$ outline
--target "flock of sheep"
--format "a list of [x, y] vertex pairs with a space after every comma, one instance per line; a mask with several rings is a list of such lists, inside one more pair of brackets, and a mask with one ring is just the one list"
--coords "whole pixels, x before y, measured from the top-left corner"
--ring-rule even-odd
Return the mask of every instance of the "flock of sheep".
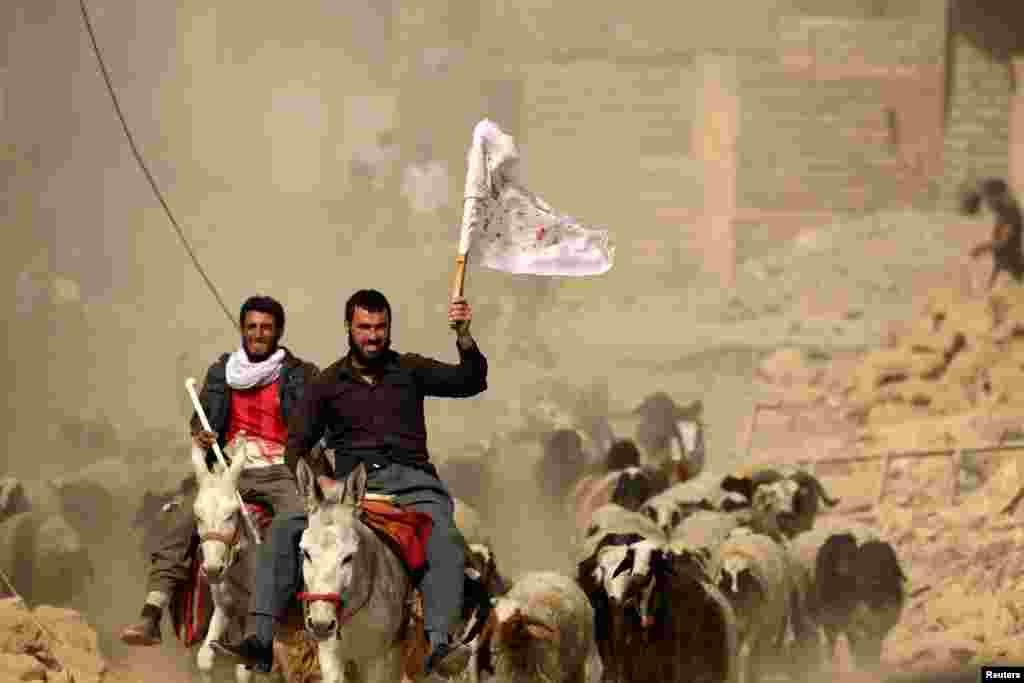
[[[574, 529], [575, 577], [553, 572], [527, 572], [496, 600], [473, 653], [472, 675], [479, 681], [566, 683], [651, 683], [664, 681], [749, 682], [780, 676], [796, 681], [831, 665], [839, 636], [845, 636], [853, 660], [859, 669], [873, 670], [879, 665], [884, 639], [900, 619], [905, 597], [905, 577], [893, 548], [867, 526], [818, 515], [822, 507], [836, 504], [813, 475], [796, 467], [761, 467], [725, 476], [704, 473], [681, 481], [661, 467], [628, 466], [619, 470], [610, 452], [606, 470], [588, 473], [551, 491], [553, 509], [561, 509]], [[475, 542], [468, 563], [488, 577], [498, 576], [491, 551]], [[472, 508], [458, 502], [457, 523], [472, 529]], [[452, 490], [460, 495], [460, 478], [453, 475]]]

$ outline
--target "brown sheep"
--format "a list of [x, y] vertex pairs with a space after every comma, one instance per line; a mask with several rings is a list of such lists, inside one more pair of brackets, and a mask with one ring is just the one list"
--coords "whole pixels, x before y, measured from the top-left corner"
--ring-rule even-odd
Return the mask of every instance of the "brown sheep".
[[726, 598], [702, 573], [650, 538], [624, 545], [605, 546], [578, 566], [578, 579], [594, 608], [597, 640], [605, 670], [604, 683], [651, 683], [669, 680], [689, 680], [706, 682], [735, 680], [736, 642], [735, 615]]
[[892, 546], [879, 538], [873, 530], [860, 524], [844, 523], [837, 520], [796, 536], [791, 543], [791, 553], [810, 575], [813, 589], [809, 603], [810, 613], [824, 631], [829, 660], [834, 656], [835, 644], [839, 635], [845, 634], [858, 667], [868, 669], [878, 666], [884, 639], [899, 620], [905, 600], [905, 577]]

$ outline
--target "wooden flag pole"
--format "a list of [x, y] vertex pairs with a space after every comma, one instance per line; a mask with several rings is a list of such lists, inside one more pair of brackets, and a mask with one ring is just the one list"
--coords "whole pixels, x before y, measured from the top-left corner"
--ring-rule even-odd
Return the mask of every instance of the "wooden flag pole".
[[459, 255], [456, 259], [456, 265], [452, 283], [451, 298], [453, 300], [464, 296], [464, 291], [466, 267], [467, 255]]
[[[466, 268], [466, 255], [459, 254], [456, 258], [456, 265], [452, 283], [451, 294], [451, 301], [464, 297], [464, 291]], [[450, 328], [454, 330], [458, 328], [458, 323], [450, 323]]]

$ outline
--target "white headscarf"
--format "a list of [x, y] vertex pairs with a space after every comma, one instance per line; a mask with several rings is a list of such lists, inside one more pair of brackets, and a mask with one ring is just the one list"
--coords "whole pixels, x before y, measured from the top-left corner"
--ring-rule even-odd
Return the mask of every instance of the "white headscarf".
[[250, 361], [243, 348], [241, 348], [229, 356], [226, 366], [226, 376], [228, 385], [234, 390], [243, 390], [266, 385], [277, 380], [286, 354], [285, 350], [280, 348], [263, 361], [257, 362]]

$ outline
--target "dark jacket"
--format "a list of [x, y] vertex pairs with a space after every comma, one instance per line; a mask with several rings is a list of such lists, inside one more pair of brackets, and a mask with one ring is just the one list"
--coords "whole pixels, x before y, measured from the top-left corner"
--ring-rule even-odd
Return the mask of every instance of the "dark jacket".
[[320, 374], [303, 400], [295, 419], [290, 423], [285, 462], [294, 472], [299, 459], [306, 456], [320, 438], [327, 435], [326, 447], [335, 451], [336, 478], [344, 478], [360, 461], [382, 463], [394, 460], [437, 474], [428, 462], [427, 439], [424, 410], [424, 397], [471, 397], [487, 389], [487, 360], [474, 344], [468, 350], [458, 347], [460, 361], [457, 365], [442, 362], [415, 354], [401, 354], [391, 351], [376, 383], [370, 384], [353, 372], [349, 356], [344, 357]]
[[[201, 404], [213, 431], [218, 434], [218, 443], [222, 450], [226, 445], [226, 438], [231, 411], [231, 400], [232, 390], [226, 381], [226, 365], [230, 354], [224, 353], [208, 370], [199, 398]], [[319, 372], [318, 367], [295, 356], [285, 347], [286, 354], [279, 377], [279, 396], [284, 424], [289, 424], [307, 389], [313, 382]], [[194, 412], [191, 421], [191, 433], [194, 435], [203, 430], [198, 414]], [[212, 465], [217, 459], [211, 448], [207, 455], [207, 464]], [[225, 453], [225, 461], [230, 460]]]

